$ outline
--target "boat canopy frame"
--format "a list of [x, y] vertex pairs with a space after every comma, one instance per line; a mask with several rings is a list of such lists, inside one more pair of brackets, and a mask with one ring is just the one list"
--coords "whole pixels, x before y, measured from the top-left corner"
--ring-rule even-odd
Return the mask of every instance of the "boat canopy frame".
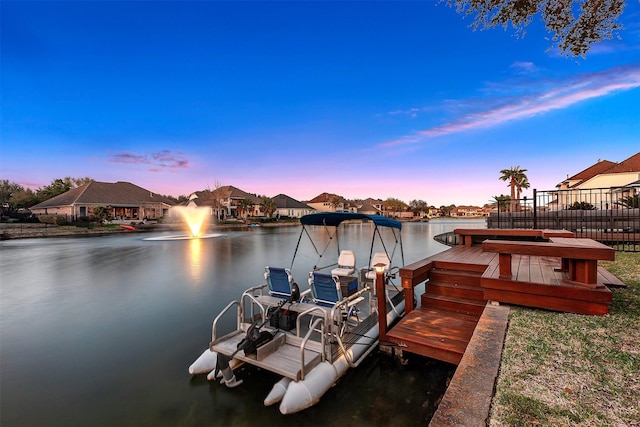
[[[302, 239], [302, 236], [306, 234], [319, 259], [313, 267], [313, 271], [318, 271], [336, 264], [319, 267], [317, 265], [335, 238], [338, 254], [340, 253], [340, 247], [338, 230], [341, 224], [345, 222], [372, 222], [374, 225], [369, 253], [368, 266], [371, 262], [376, 236], [377, 235], [386, 255], [393, 260], [397, 248], [399, 247], [402, 265], [404, 265], [404, 257], [401, 234], [402, 226], [401, 222], [381, 215], [373, 214], [365, 214], [349, 212], [320, 212], [306, 215], [300, 218], [302, 229], [295, 249], [290, 268], [292, 268]], [[320, 250], [309, 233], [308, 226], [321, 226], [325, 228], [329, 237], [325, 246]], [[387, 228], [391, 230], [394, 237], [394, 246], [390, 254], [380, 231], [381, 227]]]

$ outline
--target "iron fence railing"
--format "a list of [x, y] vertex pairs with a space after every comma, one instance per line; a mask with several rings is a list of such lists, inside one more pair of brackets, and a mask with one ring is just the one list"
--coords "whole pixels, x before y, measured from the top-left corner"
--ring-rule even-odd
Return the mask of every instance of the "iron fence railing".
[[640, 208], [638, 201], [640, 186], [635, 186], [586, 189], [573, 189], [546, 191], [533, 190], [533, 198], [508, 201], [487, 218], [487, 228], [516, 228], [561, 229], [572, 231], [579, 237], [594, 239], [623, 251], [640, 252]]

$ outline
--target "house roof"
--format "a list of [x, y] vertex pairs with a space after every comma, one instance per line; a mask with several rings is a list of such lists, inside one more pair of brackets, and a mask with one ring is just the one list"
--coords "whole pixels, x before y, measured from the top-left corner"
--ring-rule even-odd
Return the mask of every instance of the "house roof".
[[606, 171], [607, 174], [612, 173], [638, 172], [640, 172], [640, 152], [636, 153], [636, 154], [621, 162], [616, 164]]
[[275, 202], [276, 208], [281, 209], [313, 209], [308, 205], [290, 197], [284, 194], [280, 194], [272, 198]]
[[246, 192], [233, 186], [222, 186], [212, 190], [197, 191], [191, 195], [190, 200], [198, 206], [208, 205], [212, 205], [214, 200], [241, 199], [247, 198], [252, 200], [256, 204], [260, 204], [260, 198], [255, 195]]
[[562, 182], [573, 181], [579, 181], [571, 186], [575, 186], [600, 174], [604, 173], [617, 163], [606, 160], [602, 160], [573, 176], [566, 179]]
[[376, 205], [382, 205], [384, 201], [370, 198], [364, 200], [361, 205], [358, 206], [358, 212], [378, 212], [381, 210], [376, 207]]
[[576, 181], [571, 187], [576, 187], [588, 180], [598, 175], [631, 172], [640, 172], [640, 152], [618, 163], [612, 162], [607, 160], [601, 161], [595, 164], [573, 176], [563, 181], [563, 182]]
[[338, 197], [341, 199], [343, 197], [325, 192], [321, 194], [312, 199], [312, 200], [308, 201], [308, 203], [320, 203], [331, 202], [333, 198]]
[[110, 183], [93, 181], [51, 198], [32, 207], [36, 209], [63, 206], [68, 206], [76, 204], [99, 204], [122, 205], [138, 205], [141, 203], [164, 203], [172, 206], [174, 203], [165, 197], [157, 194], [128, 182], [122, 182]]

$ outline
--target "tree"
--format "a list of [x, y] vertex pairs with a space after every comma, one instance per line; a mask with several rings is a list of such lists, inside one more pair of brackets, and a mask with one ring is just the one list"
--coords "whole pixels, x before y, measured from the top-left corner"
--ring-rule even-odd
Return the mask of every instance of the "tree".
[[21, 185], [14, 182], [5, 179], [0, 181], [0, 211], [4, 214], [5, 210], [9, 211], [14, 207], [12, 199], [17, 192], [24, 191], [24, 189]]
[[397, 217], [397, 213], [405, 211], [408, 207], [408, 205], [402, 201], [396, 198], [388, 198], [384, 203], [384, 210], [392, 212]]
[[15, 209], [25, 208], [29, 208], [33, 206], [39, 202], [36, 195], [33, 190], [28, 188], [15, 192], [11, 197], [10, 202], [10, 206]]
[[511, 199], [510, 210], [512, 213], [515, 209], [516, 198], [516, 184], [518, 181], [527, 180], [525, 173], [528, 169], [520, 169], [520, 166], [516, 166], [509, 169], [504, 169], [500, 171], [501, 175], [499, 179], [505, 181], [509, 181], [509, 184], [511, 192]]
[[571, 210], [595, 210], [595, 206], [592, 204], [588, 202], [582, 201], [576, 201], [566, 209]]
[[639, 208], [640, 206], [640, 199], [638, 194], [631, 196], [626, 196], [622, 198], [621, 198], [619, 202], [616, 204], [625, 208]]
[[276, 207], [275, 202], [273, 199], [266, 196], [260, 196], [260, 207], [267, 217], [270, 217], [276, 211]]
[[563, 55], [585, 57], [592, 45], [601, 41], [612, 39], [614, 35], [619, 38], [618, 32], [624, 27], [618, 23], [627, 0], [495, 0], [491, 1], [469, 0], [446, 0], [447, 6], [454, 7], [458, 13], [466, 15], [473, 15], [473, 21], [472, 26], [474, 30], [494, 28], [500, 26], [506, 29], [511, 25], [517, 36], [525, 36], [525, 27], [531, 23], [534, 16], [539, 14], [544, 22], [546, 30], [552, 34], [552, 47], [557, 46]]
[[511, 200], [509, 196], [503, 195], [502, 194], [499, 196], [493, 196], [492, 202], [489, 207], [493, 208], [498, 209], [499, 212], [505, 210], [507, 206], [509, 206]]
[[522, 189], [526, 189], [530, 188], [530, 184], [527, 177], [524, 173], [523, 173], [516, 177], [515, 188], [516, 186], [516, 197], [518, 205], [518, 210], [520, 206], [521, 193]]
[[38, 188], [35, 193], [38, 202], [42, 202], [58, 195], [66, 192], [73, 188], [76, 188], [80, 186], [95, 181], [90, 177], [79, 178], [66, 177], [55, 179], [47, 186]]
[[99, 225], [103, 225], [104, 221], [110, 219], [109, 208], [108, 208], [104, 206], [95, 206], [93, 209], [92, 213], [92, 217], [97, 221]]
[[456, 208], [456, 205], [454, 204], [450, 204], [452, 205], [445, 206], [443, 205], [440, 207], [441, 215], [449, 217], [450, 216], [452, 211]]
[[429, 208], [427, 202], [423, 200], [414, 200], [410, 201], [409, 206], [415, 216], [419, 216], [421, 214], [419, 213], [428, 212]]
[[339, 206], [343, 205], [344, 202], [342, 197], [335, 195], [330, 198], [330, 204], [334, 210], [335, 212]]
[[252, 210], [255, 205], [255, 204], [252, 199], [248, 198], [244, 198], [238, 201], [238, 207], [241, 213], [241, 216], [247, 217], [248, 216], [248, 212]]

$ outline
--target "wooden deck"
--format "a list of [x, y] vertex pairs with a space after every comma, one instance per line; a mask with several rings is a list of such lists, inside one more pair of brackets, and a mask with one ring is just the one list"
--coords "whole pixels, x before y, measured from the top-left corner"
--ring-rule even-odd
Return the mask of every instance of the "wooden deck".
[[[508, 278], [500, 273], [500, 254], [496, 252], [485, 252], [480, 245], [469, 245], [465, 243], [405, 267], [399, 271], [406, 294], [412, 294], [414, 286], [426, 280], [425, 294], [421, 296], [421, 306], [411, 311], [413, 296], [405, 296], [409, 308], [404, 318], [387, 331], [383, 344], [396, 346], [406, 351], [457, 364], [461, 359], [486, 303], [490, 301], [565, 312], [594, 315], [603, 315], [607, 313], [612, 300], [611, 287], [626, 286], [622, 282], [602, 267], [597, 267], [596, 283], [592, 287], [572, 282], [560, 256], [510, 254], [511, 273]], [[545, 230], [544, 237], [548, 239], [567, 236], [561, 231]]]

